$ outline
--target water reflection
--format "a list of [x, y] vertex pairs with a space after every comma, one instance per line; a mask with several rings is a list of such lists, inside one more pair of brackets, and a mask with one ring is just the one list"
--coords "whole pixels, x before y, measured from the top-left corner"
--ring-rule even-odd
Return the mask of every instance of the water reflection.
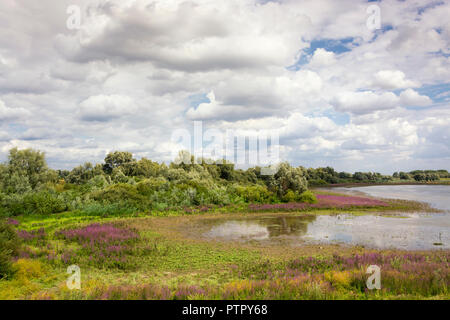
[[356, 216], [349, 214], [342, 214], [335, 216], [313, 216], [309, 215], [301, 216], [290, 216], [254, 217], [250, 219], [218, 220], [208, 221], [206, 237], [224, 240], [244, 240], [271, 241], [279, 239], [288, 239], [298, 244], [311, 243], [344, 243], [379, 248], [394, 248], [411, 250], [422, 249], [450, 249], [450, 214], [436, 214], [424, 215], [412, 214], [405, 217], [392, 218], [374, 215]]
[[312, 222], [316, 219], [316, 216], [308, 216], [288, 217], [282, 216], [280, 217], [264, 217], [241, 220], [217, 220], [209, 221], [209, 223], [212, 227], [206, 234], [206, 236], [216, 238], [239, 239], [252, 239], [259, 240], [277, 237], [285, 235], [290, 235], [301, 236], [306, 234], [308, 230], [308, 224]]

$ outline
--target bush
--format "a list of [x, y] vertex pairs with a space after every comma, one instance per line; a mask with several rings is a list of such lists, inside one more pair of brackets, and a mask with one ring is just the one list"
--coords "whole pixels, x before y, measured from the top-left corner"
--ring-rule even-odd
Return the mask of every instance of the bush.
[[136, 188], [139, 193], [140, 194], [148, 197], [149, 196], [153, 195], [153, 193], [159, 190], [165, 185], [167, 184], [167, 180], [163, 178], [159, 177], [161, 178], [154, 178], [146, 179], [140, 182], [136, 185]]
[[239, 185], [234, 187], [234, 193], [240, 197], [246, 202], [253, 203], [263, 203], [270, 202], [270, 200], [273, 196], [273, 194], [272, 193], [268, 191], [267, 187], [258, 185], [248, 186], [239, 186]]
[[19, 239], [15, 230], [12, 226], [7, 224], [5, 221], [0, 221], [0, 278], [10, 277], [14, 272], [12, 265], [12, 257], [17, 255], [20, 244]]
[[317, 203], [317, 199], [315, 195], [310, 191], [309, 190], [304, 192], [299, 196], [298, 200], [302, 202], [313, 203]]
[[109, 183], [105, 177], [106, 176], [100, 175], [98, 175], [89, 180], [87, 184], [92, 188], [102, 189], [108, 186], [109, 184]]
[[40, 192], [36, 193], [25, 196], [26, 207], [27, 205], [27, 211], [31, 213], [46, 214], [57, 213], [62, 212], [67, 210], [67, 206], [64, 200], [64, 198], [53, 192], [45, 191]]
[[294, 202], [298, 198], [298, 194], [294, 193], [292, 190], [288, 190], [286, 194], [282, 197], [282, 201], [285, 202]]
[[16, 216], [22, 214], [47, 214], [63, 212], [67, 210], [68, 206], [64, 197], [54, 191], [48, 190], [43, 190], [38, 192], [31, 192], [24, 194], [13, 194], [3, 197], [2, 202], [2, 214], [10, 216]]
[[120, 183], [108, 187], [105, 189], [100, 191], [96, 191], [92, 193], [92, 198], [97, 201], [103, 204], [120, 204], [126, 207], [132, 207], [143, 210], [148, 209], [151, 205], [151, 201], [146, 197], [138, 193], [136, 186], [128, 184]]
[[34, 278], [38, 278], [43, 275], [44, 271], [42, 265], [38, 260], [24, 259], [18, 259], [16, 263], [14, 263], [14, 266], [17, 271], [16, 270], [16, 275], [18, 279], [24, 280], [28, 280]]
[[283, 162], [278, 165], [276, 174], [270, 178], [269, 185], [269, 189], [274, 192], [281, 198], [286, 195], [289, 190], [296, 192], [301, 193], [307, 190], [308, 183], [306, 179], [304, 170], [300, 167], [296, 168], [290, 166], [288, 162]]

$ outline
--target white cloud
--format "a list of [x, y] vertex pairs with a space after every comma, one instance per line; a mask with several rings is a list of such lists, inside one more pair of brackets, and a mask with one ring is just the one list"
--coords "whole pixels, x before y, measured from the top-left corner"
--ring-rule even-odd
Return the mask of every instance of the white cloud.
[[401, 92], [400, 97], [401, 104], [407, 106], [426, 106], [431, 105], [432, 102], [430, 98], [426, 96], [421, 95], [417, 92], [412, 89], [408, 89]]
[[[412, 167], [427, 164], [445, 167], [450, 163], [448, 148], [448, 102], [435, 102], [446, 95], [445, 85], [450, 77], [450, 44], [449, 3], [435, 4], [419, 14], [422, 2], [388, 0], [380, 2], [383, 25], [393, 29], [373, 31], [366, 28], [368, 1], [341, 0], [285, 1], [233, 0], [220, 2], [211, 0], [108, 0], [77, 0], [83, 12], [81, 30], [66, 29], [66, 8], [73, 0], [41, 0], [37, 3], [32, 1], [0, 1], [0, 149], [3, 153], [13, 146], [38, 148], [45, 151], [54, 167], [70, 167], [84, 161], [101, 161], [108, 150], [128, 149], [137, 155], [159, 160], [169, 160], [174, 145], [170, 141], [171, 132], [180, 128], [191, 128], [193, 120], [203, 119], [205, 127], [234, 128], [255, 132], [262, 129], [280, 131], [283, 156], [294, 163], [310, 166], [331, 165], [343, 170], [390, 170], [400, 164]], [[300, 57], [313, 48], [314, 52], [307, 64]], [[205, 102], [204, 95], [212, 91], [215, 97]], [[344, 46], [349, 51], [335, 50]]]
[[399, 101], [397, 96], [391, 92], [387, 92], [380, 94], [370, 91], [365, 91], [361, 92], [343, 92], [338, 94], [331, 102], [335, 107], [336, 110], [342, 112], [349, 112], [355, 114], [361, 114], [370, 113], [378, 110], [391, 109], [397, 106]]
[[120, 118], [121, 116], [130, 115], [134, 113], [137, 109], [131, 98], [126, 96], [120, 95], [98, 95], [96, 96], [92, 96], [85, 100], [80, 103], [79, 113], [82, 119], [86, 121], [106, 121], [115, 118]]
[[405, 75], [402, 71], [398, 70], [381, 70], [374, 75], [374, 85], [389, 90], [403, 88], [416, 87], [420, 84], [410, 80], [405, 79]]
[[316, 49], [313, 55], [309, 64], [310, 66], [315, 67], [319, 67], [328, 66], [333, 64], [336, 63], [335, 53], [327, 51], [326, 50], [322, 48], [317, 48], [319, 49]]
[[408, 89], [401, 92], [399, 96], [398, 96], [391, 92], [376, 93], [372, 91], [352, 92], [345, 92], [339, 93], [330, 101], [337, 111], [344, 112], [348, 112], [357, 115], [367, 114], [382, 110], [393, 109], [400, 106], [426, 106], [430, 105], [432, 101], [429, 97], [421, 95], [412, 89]]
[[5, 104], [1, 99], [0, 102], [0, 122], [24, 118], [25, 117], [30, 116], [30, 112], [23, 108], [10, 108], [7, 106]]

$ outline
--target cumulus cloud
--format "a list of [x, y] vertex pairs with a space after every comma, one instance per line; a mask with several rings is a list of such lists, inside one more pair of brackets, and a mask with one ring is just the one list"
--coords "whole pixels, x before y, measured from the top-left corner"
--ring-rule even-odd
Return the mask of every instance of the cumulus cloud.
[[92, 96], [81, 102], [79, 108], [79, 113], [82, 120], [89, 121], [107, 121], [111, 119], [132, 114], [136, 111], [136, 107], [131, 98], [127, 96], [119, 95], [98, 95], [96, 96]]
[[374, 75], [374, 80], [373, 84], [384, 89], [388, 89], [389, 90], [402, 88], [417, 87], [420, 85], [416, 82], [412, 81], [405, 78], [405, 74], [399, 70], [381, 70]]
[[189, 119], [194, 120], [212, 120], [216, 119], [231, 120], [238, 118], [247, 118], [251, 117], [257, 113], [261, 116], [263, 115], [261, 110], [257, 110], [249, 108], [244, 106], [238, 105], [226, 105], [219, 101], [216, 101], [215, 95], [212, 90], [207, 96], [210, 102], [199, 104], [197, 108], [190, 108], [186, 114]]
[[316, 49], [312, 57], [310, 62], [310, 66], [315, 67], [319, 67], [332, 65], [332, 64], [336, 63], [336, 61], [335, 54], [326, 50], [322, 48], [317, 48], [319, 49]]
[[429, 97], [421, 95], [412, 89], [408, 89], [401, 92], [399, 96], [391, 92], [376, 93], [372, 91], [352, 92], [343, 92], [338, 94], [330, 101], [337, 111], [343, 112], [347, 112], [358, 115], [371, 113], [382, 110], [391, 109], [401, 106], [426, 106], [431, 104], [431, 100]]
[[432, 101], [431, 100], [428, 96], [421, 95], [417, 92], [412, 89], [408, 89], [406, 90], [401, 92], [400, 97], [401, 104], [407, 106], [426, 106], [431, 105]]
[[29, 111], [23, 108], [11, 108], [5, 105], [5, 104], [1, 99], [0, 101], [0, 122], [10, 120], [14, 120], [24, 118], [31, 115]]
[[42, 0], [38, 2], [9, 0], [0, 2], [0, 142], [1, 158], [10, 147], [33, 147], [47, 152], [51, 166], [69, 168], [83, 161], [100, 161], [108, 151], [120, 149], [161, 161], [169, 161], [174, 148], [180, 147], [170, 141], [171, 133], [178, 129], [192, 129], [192, 120], [203, 120], [204, 126], [224, 130], [234, 128], [243, 134], [256, 134], [260, 130], [279, 132], [282, 158], [306, 166], [332, 165], [341, 170], [398, 170], [400, 165], [446, 167], [450, 161], [448, 149], [448, 80], [450, 76], [450, 25], [447, 21], [450, 4], [443, 2], [424, 7], [421, 2], [383, 0], [380, 4], [383, 29], [375, 31], [366, 27], [368, 1], [341, 0], [293, 1], [230, 0], [221, 2], [210, 0], [77, 0], [83, 14], [79, 30], [68, 30], [66, 8], [74, 2], [70, 0]]
[[[213, 1], [198, 1], [194, 2], [174, 1], [167, 5], [157, 2], [149, 3], [145, 1], [111, 1], [108, 6], [91, 7], [90, 13], [79, 33], [81, 40], [75, 35], [62, 35], [57, 38], [57, 45], [61, 52], [69, 59], [82, 62], [95, 60], [110, 59], [123, 63], [141, 61], [150, 61], [161, 68], [189, 71], [201, 71], [215, 69], [265, 68], [272, 65], [288, 65], [294, 62], [302, 29], [310, 23], [306, 16], [287, 12], [283, 5], [275, 2], [259, 5], [250, 0], [230, 1], [226, 4]], [[266, 28], [270, 23], [272, 28]]]
[[387, 92], [379, 94], [371, 91], [364, 91], [362, 92], [343, 92], [338, 94], [331, 102], [334, 106], [337, 111], [344, 112], [349, 112], [355, 114], [359, 114], [370, 113], [379, 110], [387, 109], [391, 109], [397, 106], [399, 101], [397, 96], [391, 92]]

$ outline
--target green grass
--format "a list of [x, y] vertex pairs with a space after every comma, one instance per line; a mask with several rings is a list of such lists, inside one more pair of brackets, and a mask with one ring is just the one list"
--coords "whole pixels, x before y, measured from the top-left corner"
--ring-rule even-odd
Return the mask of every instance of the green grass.
[[[30, 231], [45, 228], [47, 235], [45, 239], [25, 242], [23, 249], [33, 255], [17, 266], [18, 272], [14, 278], [0, 281], [0, 299], [93, 299], [117, 297], [122, 299], [133, 298], [163, 298], [257, 299], [261, 298], [290, 299], [449, 299], [448, 288], [441, 283], [449, 280], [448, 250], [441, 253], [445, 257], [440, 260], [438, 251], [420, 252], [428, 259], [417, 270], [409, 271], [410, 262], [394, 263], [398, 268], [408, 270], [399, 274], [395, 268], [383, 275], [391, 289], [378, 292], [366, 292], [360, 288], [366, 276], [359, 268], [344, 268], [333, 262], [320, 269], [309, 270], [301, 268], [297, 276], [292, 278], [282, 276], [292, 261], [312, 257], [316, 259], [330, 259], [336, 256], [345, 258], [357, 254], [362, 255], [376, 252], [385, 256], [394, 255], [402, 256], [405, 252], [393, 250], [374, 250], [357, 247], [342, 247], [334, 245], [308, 245], [301, 247], [292, 247], [282, 243], [277, 244], [221, 242], [206, 240], [187, 230], [201, 220], [219, 217], [241, 217], [255, 214], [244, 212], [245, 206], [234, 206], [235, 210], [228, 211], [224, 208], [218, 208], [209, 213], [189, 214], [182, 211], [150, 212], [117, 216], [104, 216], [88, 215], [81, 212], [68, 212], [51, 215], [18, 216], [18, 229]], [[77, 262], [82, 271], [82, 291], [69, 291], [65, 285], [67, 264], [57, 259], [53, 261], [46, 258], [49, 252], [61, 253], [80, 250], [80, 244], [58, 239], [54, 232], [63, 229], [79, 228], [90, 224], [107, 222], [138, 231], [139, 237], [135, 250], [125, 255], [134, 264], [122, 270], [114, 267], [90, 264], [87, 256], [82, 253]], [[295, 215], [299, 214], [326, 215], [346, 212], [354, 215], [379, 214], [390, 217], [399, 217], [398, 213], [415, 211], [432, 210], [422, 204], [410, 201], [389, 200], [390, 207], [377, 208], [319, 209], [302, 212], [276, 213], [280, 215]], [[191, 293], [187, 296], [179, 296], [184, 289]], [[438, 270], [435, 276], [428, 269]], [[195, 286], [192, 292], [185, 288]], [[32, 268], [38, 268], [40, 272], [34, 272]], [[31, 266], [27, 270], [22, 264]], [[269, 278], [268, 272], [276, 276]], [[409, 274], [412, 278], [404, 278]]]

